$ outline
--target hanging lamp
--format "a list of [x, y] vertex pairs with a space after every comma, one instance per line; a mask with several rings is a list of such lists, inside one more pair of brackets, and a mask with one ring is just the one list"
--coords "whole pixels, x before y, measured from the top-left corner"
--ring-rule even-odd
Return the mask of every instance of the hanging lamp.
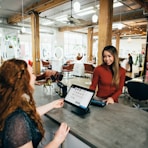
[[97, 13], [96, 15], [95, 13], [92, 17], [92, 21], [93, 23], [97, 23], [98, 19]]
[[80, 7], [80, 3], [81, 2], [77, 1], [75, 3], [74, 1], [73, 8], [74, 6], [74, 11], [77, 12], [79, 11], [81, 6]]
[[121, 8], [120, 11], [120, 23], [118, 24], [118, 28], [120, 31], [123, 27], [123, 24], [121, 22]]
[[95, 1], [95, 11], [96, 11], [94, 15], [92, 17], [92, 21], [93, 23], [97, 23], [98, 19], [98, 15], [96, 14], [97, 10], [96, 5], [96, 0]]

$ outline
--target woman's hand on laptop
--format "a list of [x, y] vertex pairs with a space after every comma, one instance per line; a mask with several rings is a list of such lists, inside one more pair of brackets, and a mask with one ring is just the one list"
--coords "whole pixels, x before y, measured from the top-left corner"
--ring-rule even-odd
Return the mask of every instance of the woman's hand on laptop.
[[60, 99], [56, 100], [52, 102], [51, 101], [53, 108], [59, 108], [63, 107], [64, 103], [64, 99]]

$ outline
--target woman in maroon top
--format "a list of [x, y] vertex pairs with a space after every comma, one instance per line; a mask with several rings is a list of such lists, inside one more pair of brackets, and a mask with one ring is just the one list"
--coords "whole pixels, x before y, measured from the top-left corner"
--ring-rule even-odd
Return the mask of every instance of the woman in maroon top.
[[92, 84], [90, 85], [90, 89], [95, 90], [97, 86], [97, 90], [96, 99], [102, 99], [104, 102], [105, 100], [107, 104], [113, 104], [114, 102], [118, 102], [118, 98], [121, 93], [122, 93], [122, 89], [124, 85], [125, 77], [126, 70], [124, 68], [120, 67], [118, 55], [116, 48], [113, 46], [109, 45], [104, 48], [102, 52], [102, 61], [103, 61], [101, 65], [97, 66], [94, 70], [92, 81]]

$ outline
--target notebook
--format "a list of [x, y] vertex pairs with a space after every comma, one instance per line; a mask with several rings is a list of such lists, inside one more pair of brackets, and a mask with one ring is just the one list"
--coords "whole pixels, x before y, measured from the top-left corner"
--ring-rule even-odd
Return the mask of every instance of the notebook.
[[84, 87], [73, 84], [72, 84], [68, 91], [66, 96], [64, 100], [65, 103], [69, 105], [64, 105], [64, 108], [66, 108], [71, 111], [79, 115], [84, 115], [88, 113], [89, 111], [89, 106], [90, 102], [93, 97], [95, 93], [95, 91], [89, 89]]

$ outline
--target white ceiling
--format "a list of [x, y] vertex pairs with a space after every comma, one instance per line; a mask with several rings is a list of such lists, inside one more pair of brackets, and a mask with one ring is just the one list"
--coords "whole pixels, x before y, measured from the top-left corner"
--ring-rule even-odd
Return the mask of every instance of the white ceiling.
[[[95, 29], [97, 32], [98, 25], [92, 24], [92, 17], [93, 13], [83, 16], [79, 16], [79, 12], [74, 12], [74, 10], [71, 11], [71, 2], [67, 2], [67, 3], [61, 5], [46, 11], [42, 12], [39, 14], [40, 18], [40, 25], [43, 27], [50, 27], [50, 28], [54, 27], [58, 28], [65, 27], [75, 27], [86, 26], [82, 29], [76, 30], [78, 31], [87, 33], [87, 29], [92, 25], [97, 29]], [[120, 17], [116, 23], [114, 21], [113, 26], [118, 22], [121, 21], [123, 25], [127, 28], [134, 28], [135, 26], [140, 30], [141, 27], [147, 25], [147, 13], [144, 13], [144, 9], [140, 5], [135, 2], [135, 0], [118, 0], [119, 3], [120, 1], [123, 5], [119, 7], [117, 7], [113, 9], [113, 13], [114, 17]], [[11, 27], [7, 24], [6, 26], [7, 18], [8, 18], [17, 14], [29, 15], [27, 14], [23, 14], [24, 10], [28, 7], [36, 3], [42, 1], [40, 0], [0, 0], [0, 27], [5, 29]], [[93, 7], [93, 9], [95, 9], [94, 7], [99, 4], [99, 0], [77, 0], [78, 1], [80, 2], [81, 6], [81, 11], [89, 7]], [[82, 23], [73, 24], [69, 24], [68, 21], [57, 21], [56, 18], [66, 14], [67, 18], [71, 15], [71, 12], [73, 17], [80, 21]], [[137, 20], [135, 15], [132, 20], [124, 20], [124, 17], [129, 16], [127, 15], [135, 13], [138, 12], [142, 12], [143, 14], [143, 18], [139, 18]], [[12, 27], [16, 27], [21, 26], [27, 24], [27, 26], [30, 26], [30, 19], [27, 19], [19, 23]], [[51, 21], [55, 22], [52, 24], [48, 24], [46, 23]], [[99, 10], [97, 10], [97, 13], [99, 17]], [[75, 0], [72, 1], [73, 5], [76, 0]], [[117, 31], [119, 30], [118, 29], [114, 27]], [[114, 0], [114, 2], [115, 4], [115, 0]], [[23, 8], [22, 6], [23, 3]]]

